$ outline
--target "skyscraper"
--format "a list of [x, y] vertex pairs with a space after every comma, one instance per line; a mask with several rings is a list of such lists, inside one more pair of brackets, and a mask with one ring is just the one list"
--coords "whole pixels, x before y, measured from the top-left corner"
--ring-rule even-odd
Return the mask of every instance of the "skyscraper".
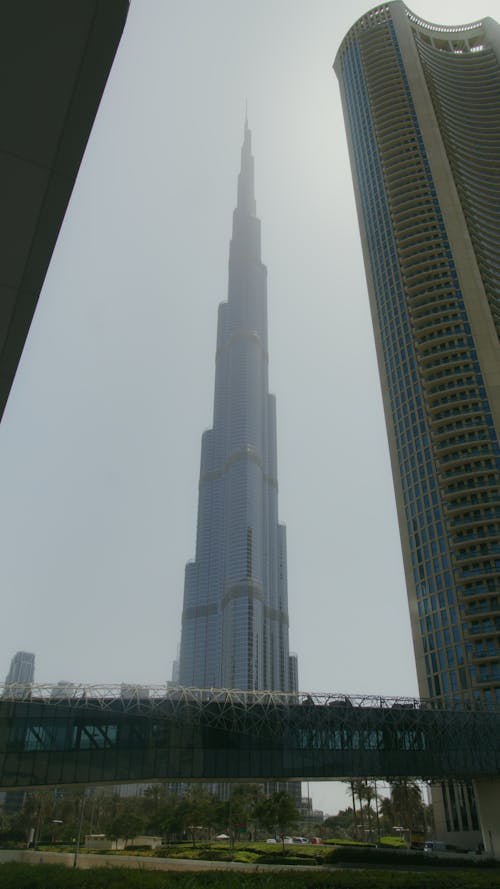
[[[375, 7], [352, 26], [338, 52], [334, 67], [340, 82], [384, 403], [420, 693], [443, 702], [466, 701], [492, 707], [500, 705], [500, 257], [500, 26], [491, 19], [454, 27], [434, 25], [419, 19], [399, 0]], [[442, 816], [448, 830], [456, 834], [478, 826], [470, 787], [442, 787]]]
[[254, 164], [251, 148], [251, 134], [246, 121], [229, 257], [228, 300], [219, 306], [213, 425], [202, 437], [196, 552], [195, 560], [186, 566], [178, 681], [184, 686], [296, 691], [296, 659], [289, 657], [286, 553], [285, 527], [278, 522], [278, 502], [275, 399], [268, 391], [267, 293], [267, 271], [261, 260], [260, 229], [254, 194]]
[[[35, 654], [23, 651], [17, 651], [11, 660], [9, 671], [6, 677], [4, 688], [10, 697], [16, 697], [23, 698], [30, 689], [34, 681], [35, 673]], [[25, 791], [11, 791], [0, 795], [0, 804], [6, 814], [14, 814], [22, 808], [26, 795]]]
[[5, 680], [5, 685], [20, 684], [30, 684], [34, 681], [35, 661], [35, 654], [23, 651], [18, 651], [12, 658], [8, 674]]

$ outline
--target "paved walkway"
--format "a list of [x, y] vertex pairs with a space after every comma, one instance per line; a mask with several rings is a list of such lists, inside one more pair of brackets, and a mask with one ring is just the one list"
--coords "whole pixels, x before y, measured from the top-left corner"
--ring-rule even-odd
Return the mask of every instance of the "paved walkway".
[[[296, 865], [263, 865], [249, 863], [148, 857], [144, 856], [118, 855], [106, 855], [95, 853], [79, 853], [77, 864], [79, 869], [87, 869], [97, 867], [120, 867], [172, 871], [202, 871], [209, 870], [222, 871], [227, 870], [252, 872], [295, 871], [305, 871], [312, 872], [325, 869], [321, 866], [311, 865], [304, 866]], [[16, 861], [32, 864], [63, 864], [68, 867], [73, 867], [74, 853], [41, 852], [33, 850], [0, 850], [0, 864], [11, 861]]]

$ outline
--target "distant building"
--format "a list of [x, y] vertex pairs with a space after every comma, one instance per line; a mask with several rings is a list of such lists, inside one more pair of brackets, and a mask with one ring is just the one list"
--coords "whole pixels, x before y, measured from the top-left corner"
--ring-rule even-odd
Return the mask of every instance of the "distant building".
[[52, 687], [50, 695], [51, 699], [59, 699], [72, 697], [75, 687], [74, 683], [70, 681], [62, 680], [57, 682], [57, 684]]
[[298, 657], [296, 653], [291, 653], [289, 657], [289, 688], [292, 690], [298, 690]]
[[325, 818], [324, 812], [321, 810], [313, 808], [313, 802], [311, 797], [302, 797], [299, 804], [297, 806], [299, 812], [301, 825], [306, 832], [311, 833], [313, 828], [322, 824]]
[[144, 700], [149, 699], [150, 693], [150, 689], [146, 686], [128, 683], [122, 683], [120, 687], [121, 699], [139, 700], [137, 699]]
[[174, 686], [179, 684], [180, 670], [180, 664], [178, 658], [173, 661], [172, 670], [172, 678], [170, 684]]
[[[23, 651], [18, 651], [12, 658], [8, 674], [5, 680], [5, 691], [10, 686], [8, 690], [10, 696], [21, 697], [25, 694], [26, 690], [30, 688], [34, 681], [35, 671], [35, 654]], [[6, 814], [13, 814], [21, 809], [26, 795], [24, 791], [10, 791], [0, 795], [0, 805]]]
[[297, 690], [297, 659], [290, 666], [285, 527], [278, 521], [278, 495], [275, 397], [268, 390], [267, 271], [261, 259], [261, 234], [254, 193], [254, 167], [250, 131], [245, 121], [237, 199], [230, 245], [228, 299], [219, 306], [213, 426], [202, 437], [196, 552], [195, 560], [186, 565], [178, 680], [182, 686], [292, 692]]
[[5, 685], [32, 684], [34, 680], [35, 670], [35, 654], [23, 651], [18, 651], [12, 658], [9, 671], [5, 680]]

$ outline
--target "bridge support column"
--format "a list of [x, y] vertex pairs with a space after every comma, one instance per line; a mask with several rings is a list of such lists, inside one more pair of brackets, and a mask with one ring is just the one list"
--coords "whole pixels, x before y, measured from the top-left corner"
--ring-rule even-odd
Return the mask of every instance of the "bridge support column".
[[474, 784], [480, 825], [485, 849], [485, 855], [492, 858], [500, 859], [500, 778], [474, 780]]

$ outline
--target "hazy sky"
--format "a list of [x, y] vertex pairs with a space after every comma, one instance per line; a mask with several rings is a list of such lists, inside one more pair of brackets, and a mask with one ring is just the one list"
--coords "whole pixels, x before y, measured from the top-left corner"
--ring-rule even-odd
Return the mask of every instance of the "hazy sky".
[[[201, 432], [211, 425], [217, 306], [227, 296], [227, 262], [246, 99], [255, 155], [257, 210], [262, 222], [263, 258], [269, 273], [270, 388], [277, 395], [280, 517], [287, 525], [291, 649], [299, 654], [299, 679], [302, 690], [415, 695], [416, 681], [385, 430], [337, 80], [331, 68], [339, 44], [352, 23], [371, 6], [364, 0], [134, 0], [46, 281], [0, 431], [0, 582], [5, 602], [0, 631], [0, 678], [6, 675], [12, 654], [19, 648], [35, 652], [37, 681], [162, 682], [168, 679], [179, 641], [184, 565], [194, 554]], [[478, 15], [498, 15], [498, 2], [418, 1], [410, 7], [423, 18], [445, 24], [470, 22]]]

